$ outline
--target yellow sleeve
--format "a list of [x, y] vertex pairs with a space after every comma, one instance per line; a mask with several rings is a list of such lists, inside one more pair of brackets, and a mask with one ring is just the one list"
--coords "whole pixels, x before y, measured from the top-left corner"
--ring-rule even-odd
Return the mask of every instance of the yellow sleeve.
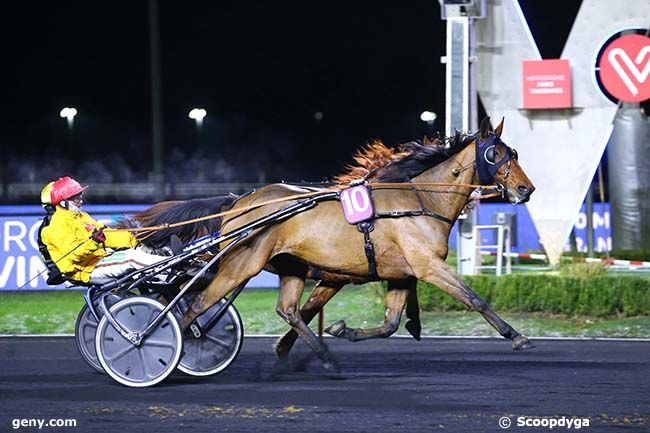
[[[104, 232], [106, 239], [103, 246], [114, 249], [131, 248], [137, 246], [138, 242], [134, 236], [130, 232], [122, 231], [118, 231], [107, 229]], [[102, 228], [105, 227], [93, 219], [88, 214], [84, 214], [84, 221], [93, 225], [97, 228]], [[91, 232], [89, 236], [93, 233]]]
[[122, 231], [115, 231], [108, 229], [103, 232], [106, 236], [105, 246], [111, 248], [115, 249], [126, 248], [130, 248], [134, 247], [138, 245], [138, 241], [130, 232]]

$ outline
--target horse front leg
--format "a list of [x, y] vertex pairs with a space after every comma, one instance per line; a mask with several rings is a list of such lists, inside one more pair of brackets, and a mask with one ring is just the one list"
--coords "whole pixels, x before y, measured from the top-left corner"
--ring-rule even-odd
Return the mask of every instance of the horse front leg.
[[467, 306], [472, 310], [481, 313], [488, 323], [498, 331], [503, 337], [512, 341], [513, 350], [523, 350], [533, 348], [534, 346], [527, 337], [523, 335], [516, 330], [493, 311], [484, 300], [453, 272], [443, 260], [438, 260], [420, 269], [415, 268], [418, 279], [425, 281], [436, 286]]
[[402, 313], [413, 284], [409, 279], [402, 281], [389, 281], [387, 291], [385, 297], [385, 307], [384, 322], [382, 326], [370, 329], [352, 328], [347, 327], [345, 321], [341, 320], [326, 328], [325, 331], [334, 336], [346, 339], [353, 342], [376, 338], [386, 338], [391, 335], [398, 329]]
[[[310, 329], [303, 320], [300, 313], [300, 300], [304, 290], [305, 278], [307, 267], [306, 266], [298, 272], [293, 272], [289, 275], [280, 273], [280, 291], [276, 311], [306, 343], [321, 361], [323, 366], [327, 371], [338, 372], [339, 368], [337, 363], [331, 355], [327, 347]], [[286, 363], [286, 358], [279, 360]]]
[[[345, 284], [344, 282], [333, 282], [319, 281], [312, 291], [309, 298], [301, 308], [300, 313], [302, 320], [307, 324], [321, 311], [324, 306]], [[286, 359], [299, 334], [292, 328], [277, 340], [274, 347], [278, 359]]]

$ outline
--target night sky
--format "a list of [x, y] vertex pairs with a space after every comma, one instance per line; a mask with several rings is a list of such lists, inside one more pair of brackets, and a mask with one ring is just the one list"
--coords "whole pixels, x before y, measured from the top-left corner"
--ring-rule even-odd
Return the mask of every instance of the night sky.
[[[445, 22], [441, 20], [437, 0], [388, 1], [197, 1], [175, 2], [162, 0], [159, 4], [160, 18], [166, 174], [167, 181], [239, 181], [318, 180], [339, 173], [357, 148], [376, 137], [391, 145], [417, 138], [428, 132], [418, 115], [426, 109], [439, 113], [434, 129], [444, 131], [444, 65], [440, 64], [445, 42]], [[4, 182], [44, 182], [64, 174], [71, 174], [89, 182], [147, 181], [152, 165], [148, 2], [142, 0], [129, 2], [14, 2], [3, 6], [3, 98], [0, 135]], [[559, 57], [580, 1], [526, 1], [520, 1], [544, 57]], [[58, 112], [66, 105], [80, 110], [71, 133]], [[206, 108], [208, 115], [201, 131], [187, 115], [192, 107]]]

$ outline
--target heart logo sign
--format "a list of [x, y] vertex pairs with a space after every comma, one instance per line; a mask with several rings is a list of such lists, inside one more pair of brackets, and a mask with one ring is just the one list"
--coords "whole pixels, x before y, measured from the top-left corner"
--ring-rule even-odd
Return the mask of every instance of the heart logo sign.
[[611, 40], [600, 59], [599, 65], [600, 81], [607, 92], [612, 96], [624, 102], [640, 102], [650, 98], [650, 38], [636, 34], [629, 34]]

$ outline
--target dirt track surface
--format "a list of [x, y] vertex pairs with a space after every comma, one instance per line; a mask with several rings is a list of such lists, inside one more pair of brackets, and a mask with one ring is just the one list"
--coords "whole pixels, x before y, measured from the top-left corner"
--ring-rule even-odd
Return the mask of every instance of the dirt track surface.
[[[512, 352], [508, 341], [498, 339], [426, 339], [420, 342], [401, 338], [357, 343], [328, 339], [327, 343], [340, 361], [342, 372], [337, 375], [326, 374], [317, 361], [303, 362], [309, 356], [305, 347], [299, 347], [294, 359], [302, 371], [275, 375], [271, 338], [246, 338], [242, 352], [230, 368], [216, 377], [194, 378], [177, 373], [158, 386], [142, 389], [127, 388], [88, 368], [78, 355], [72, 338], [0, 338], [0, 431], [36, 432], [36, 427], [12, 428], [12, 419], [76, 419], [76, 428], [42, 427], [43, 432], [261, 432], [425, 432], [574, 431], [563, 427], [518, 427], [516, 419], [521, 416], [572, 417], [588, 418], [590, 426], [579, 429], [586, 432], [650, 432], [650, 341], [579, 341], [535, 340], [536, 348], [522, 353]], [[503, 431], [498, 424], [503, 416], [511, 417], [511, 427]]]

